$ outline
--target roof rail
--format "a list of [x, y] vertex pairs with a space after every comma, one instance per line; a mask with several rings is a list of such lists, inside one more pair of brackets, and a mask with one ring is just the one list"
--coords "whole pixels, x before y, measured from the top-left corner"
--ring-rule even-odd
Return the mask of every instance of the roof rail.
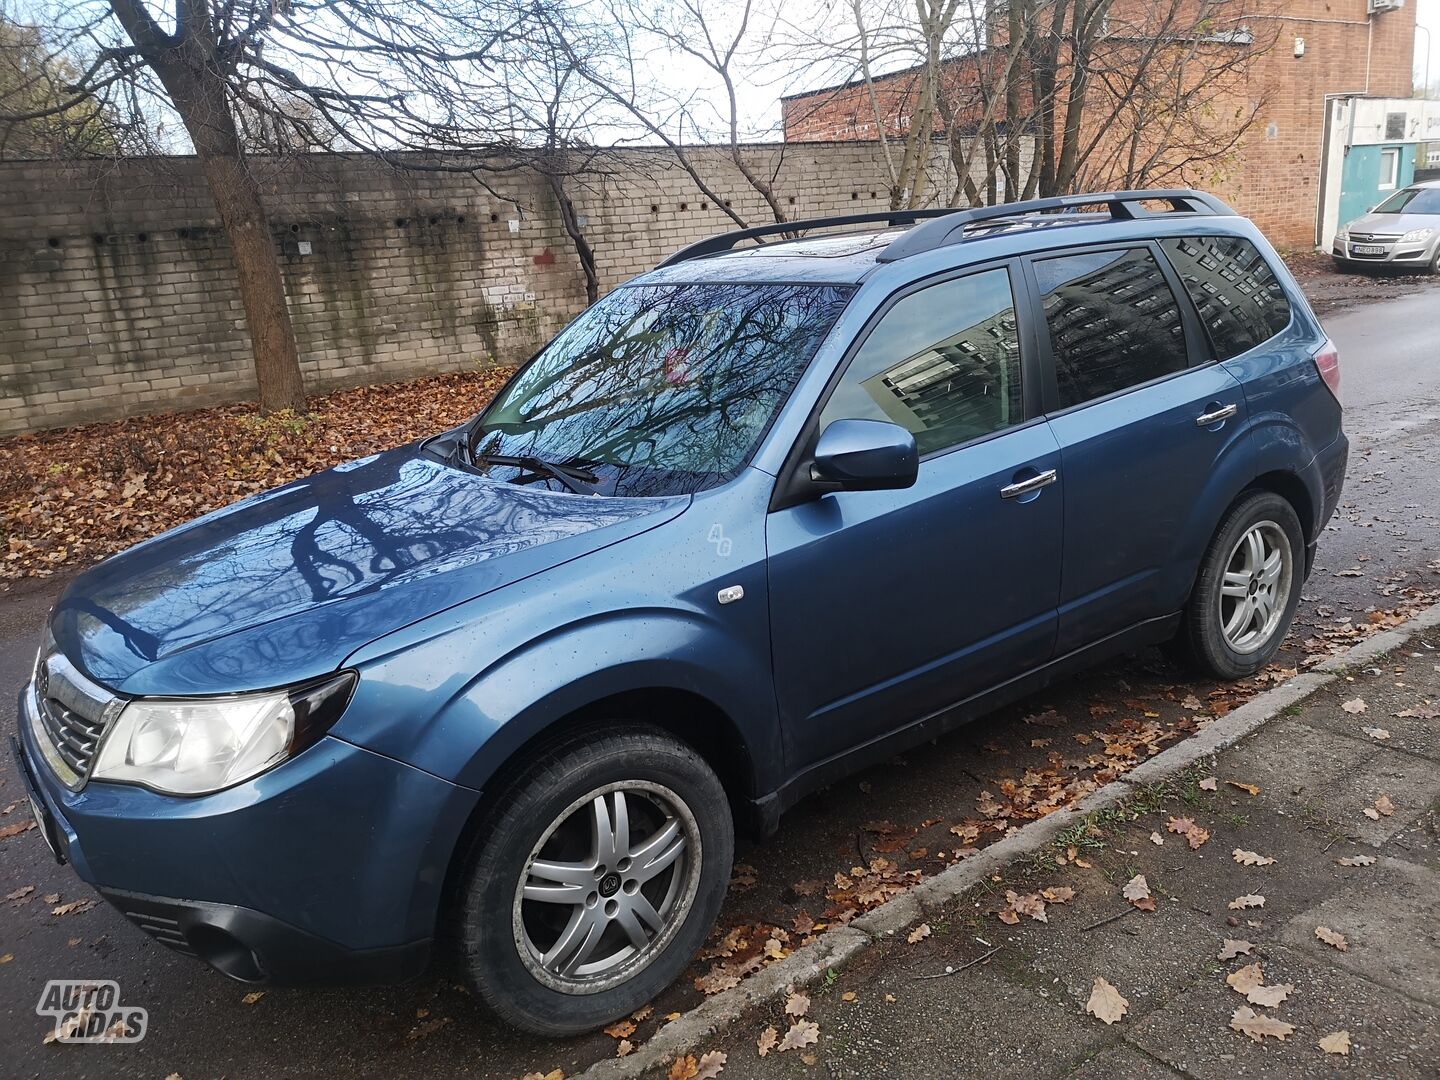
[[[966, 230], [982, 223], [1006, 221], [1022, 215], [1057, 211], [1061, 214], [1072, 213], [1083, 207], [1102, 206], [1108, 209], [1111, 220], [1130, 220], [1150, 215], [1150, 211], [1139, 205], [1140, 201], [1156, 200], [1169, 202], [1174, 211], [1213, 216], [1234, 216], [1236, 212], [1212, 195], [1190, 189], [1155, 189], [1067, 195], [960, 210], [944, 216], [942, 220], [930, 221], [909, 230], [890, 243], [877, 257], [878, 262], [892, 262], [966, 240]], [[1078, 218], [1072, 224], [1086, 224], [1086, 219]]]
[[858, 224], [883, 223], [890, 227], [901, 225], [910, 225], [925, 219], [955, 214], [960, 211], [953, 208], [907, 209], [781, 222], [731, 231], [704, 239], [680, 249], [658, 264], [662, 267], [730, 250], [743, 240], [786, 233], [808, 232], [816, 229]]

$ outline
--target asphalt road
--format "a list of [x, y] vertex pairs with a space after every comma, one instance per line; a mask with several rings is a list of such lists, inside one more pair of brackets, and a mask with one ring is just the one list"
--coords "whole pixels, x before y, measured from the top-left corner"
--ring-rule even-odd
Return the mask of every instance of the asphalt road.
[[[58, 892], [62, 903], [95, 895], [66, 868], [55, 866], [35, 831], [0, 841], [0, 896], [33, 884], [35, 892], [0, 905], [0, 988], [0, 1075], [15, 1076], [251, 1077], [424, 1075], [516, 1078], [531, 1070], [575, 1072], [615, 1049], [606, 1035], [553, 1043], [517, 1035], [493, 1025], [444, 971], [402, 987], [374, 990], [271, 990], [253, 1004], [242, 1003], [247, 989], [152, 943], [107, 906], [56, 917], [41, 897]], [[1394, 605], [1396, 590], [1440, 584], [1440, 290], [1434, 288], [1330, 315], [1324, 323], [1341, 350], [1346, 424], [1354, 442], [1349, 480], [1340, 513], [1326, 530], [1317, 571], [1306, 586], [1296, 641], [1330, 623]], [[1106, 701], [1174, 699], [1180, 675], [1152, 653], [1090, 673], [940, 741], [934, 750], [879, 767], [809, 798], [786, 817], [779, 834], [761, 845], [742, 844], [738, 858], [754, 867], [757, 884], [733, 895], [727, 921], [787, 921], [797, 908], [787, 885], [803, 878], [826, 879], [867, 855], [864, 823], [880, 818], [902, 823], [964, 817], [997, 768], [1021, 767], [1036, 730], [1021, 719], [1049, 708], [1082, 715]], [[149, 1009], [149, 1035], [136, 1046], [44, 1046], [48, 1022], [34, 1012], [45, 981], [54, 978], [115, 979], [124, 1003]], [[21, 686], [33, 658], [37, 631], [56, 585], [19, 587], [0, 594], [0, 688]], [[23, 789], [6, 754], [0, 777], [0, 827], [25, 820]], [[682, 984], [657, 1002], [656, 1016], [694, 1004], [696, 993]], [[0, 702], [0, 730], [13, 731], [14, 705], [8, 690]], [[649, 1037], [653, 1019], [632, 1037]]]

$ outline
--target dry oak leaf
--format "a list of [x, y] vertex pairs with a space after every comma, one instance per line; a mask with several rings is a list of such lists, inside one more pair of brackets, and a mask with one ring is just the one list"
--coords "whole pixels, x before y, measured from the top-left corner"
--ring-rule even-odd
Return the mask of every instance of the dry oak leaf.
[[1326, 1053], [1344, 1056], [1348, 1056], [1350, 1052], [1350, 1039], [1348, 1030], [1340, 1030], [1329, 1034], [1321, 1038], [1318, 1042], [1319, 1048]]
[[922, 923], [911, 931], [907, 936], [907, 942], [910, 944], [915, 944], [930, 936], [932, 931], [928, 923]]
[[4, 899], [8, 901], [14, 901], [22, 899], [35, 891], [35, 885], [27, 885], [13, 891], [5, 895]]
[[1359, 698], [1355, 698], [1345, 702], [1341, 706], [1342, 710], [1349, 714], [1360, 714], [1365, 712], [1368, 707], [1363, 699]]
[[557, 1068], [547, 1073], [542, 1073], [537, 1071], [526, 1073], [521, 1080], [564, 1080], [564, 1075], [562, 1069]]
[[1294, 1025], [1257, 1013], [1246, 1004], [1236, 1009], [1230, 1022], [1230, 1027], [1246, 1035], [1256, 1042], [1263, 1042], [1264, 1036], [1271, 1036], [1282, 1041], [1294, 1032]]
[[1192, 849], [1197, 849], [1210, 838], [1210, 833], [1187, 817], [1171, 817], [1167, 824], [1167, 831], [1184, 836]]
[[757, 1044], [757, 1055], [763, 1058], [777, 1045], [779, 1038], [778, 1032], [774, 1026], [769, 1026], [760, 1034]]
[[666, 1075], [667, 1080], [695, 1080], [699, 1073], [699, 1067], [698, 1063], [693, 1055], [682, 1055], [673, 1061]]
[[633, 1051], [634, 1045], [629, 1039], [622, 1039], [617, 1042], [616, 1051], [616, 1057], [625, 1057]]
[[817, 1023], [807, 1020], [801, 1020], [791, 1026], [777, 1047], [778, 1052], [785, 1052], [818, 1043], [819, 1035], [819, 1027]]
[[1199, 781], [1198, 787], [1202, 790], [1213, 792], [1218, 791], [1218, 780], [1214, 777], [1209, 777]]
[[265, 995], [265, 991], [253, 991], [244, 995], [241, 1000], [243, 1005], [253, 1005], [259, 1002]]
[[1265, 898], [1263, 895], [1247, 894], [1229, 902], [1227, 906], [1232, 910], [1237, 910], [1264, 906]]
[[1440, 709], [1426, 706], [1418, 706], [1404, 709], [1394, 714], [1397, 718], [1404, 718], [1435, 719], [1440, 718]]
[[1122, 890], [1122, 896], [1135, 907], [1143, 911], [1156, 911], [1156, 905], [1149, 889], [1148, 884], [1144, 875], [1137, 875], [1126, 883]]
[[12, 837], [35, 828], [37, 824], [32, 820], [27, 822], [10, 825], [0, 828], [0, 840], [8, 839]]
[[1344, 866], [1368, 866], [1374, 864], [1377, 860], [1375, 856], [1361, 854], [1361, 855], [1342, 857], [1337, 860], [1338, 864]]
[[1371, 807], [1365, 807], [1363, 811], [1366, 816], [1373, 820], [1378, 820], [1382, 816], [1392, 816], [1396, 808], [1388, 796], [1382, 793]]
[[1378, 741], [1384, 741], [1391, 739], [1391, 734], [1387, 729], [1376, 727], [1365, 726], [1360, 730], [1368, 736]]
[[1262, 856], [1255, 852], [1236, 848], [1232, 853], [1234, 860], [1241, 865], [1252, 866], [1262, 866], [1274, 864], [1276, 860], [1272, 857]]
[[1254, 947], [1253, 943], [1243, 940], [1225, 938], [1217, 958], [1223, 961], [1229, 960], [1239, 956], [1253, 954]]
[[988, 819], [996, 818], [1005, 815], [1005, 806], [995, 800], [988, 790], [983, 790], [976, 801], [976, 808], [982, 816]]
[[1252, 1004], [1264, 1007], [1274, 1007], [1284, 1002], [1295, 988], [1292, 984], [1281, 984], [1258, 986], [1249, 990], [1246, 995], [1246, 999]]
[[1065, 886], [1051, 887], [1042, 890], [1040, 896], [1049, 903], [1064, 904], [1070, 902], [1075, 896], [1075, 889], [1066, 885]]
[[1258, 961], [1230, 973], [1226, 978], [1226, 983], [1242, 995], [1248, 995], [1250, 991], [1263, 985], [1264, 981], [1261, 965]]
[[0, 956], [0, 965], [7, 964], [14, 960], [13, 953], [8, 953], [8, 952]]
[[95, 906], [95, 900], [77, 900], [55, 906], [50, 913], [54, 916], [64, 916], [87, 911]]
[[854, 1003], [858, 998], [858, 994], [854, 991], [847, 991], [841, 994], [841, 1000], [848, 1003]]
[[1261, 789], [1258, 785], [1232, 780], [1226, 780], [1227, 785], [1231, 786], [1244, 791], [1253, 796], [1258, 795]]
[[798, 1019], [805, 1016], [811, 1003], [808, 994], [791, 989], [787, 998], [784, 1011], [788, 1016]]
[[1325, 926], [1320, 926], [1315, 929], [1316, 938], [1343, 952], [1348, 950], [1348, 942], [1344, 935]]
[[1094, 981], [1091, 994], [1086, 1006], [1086, 1012], [1096, 1017], [1109, 1026], [1117, 1022], [1128, 1012], [1128, 1000], [1122, 996], [1116, 988], [1105, 979], [1097, 976]]
[[635, 1032], [637, 1025], [633, 1020], [621, 1020], [603, 1029], [603, 1033], [617, 1040], [626, 1038]]
[[698, 1070], [694, 1075], [694, 1080], [714, 1080], [722, 1071], [727, 1059], [727, 1054], [722, 1051], [709, 1051], [701, 1056], [698, 1063]]
[[1164, 838], [1160, 835], [1158, 831], [1152, 831], [1149, 837], [1150, 841], [1157, 846], [1164, 846]]

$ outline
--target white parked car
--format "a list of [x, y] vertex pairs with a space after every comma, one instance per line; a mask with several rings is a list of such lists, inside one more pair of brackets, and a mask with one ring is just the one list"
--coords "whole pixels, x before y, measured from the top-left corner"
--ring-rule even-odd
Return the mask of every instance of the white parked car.
[[1340, 270], [1353, 270], [1364, 264], [1422, 267], [1440, 275], [1440, 179], [1410, 185], [1396, 191], [1368, 213], [1343, 226], [1337, 231], [1332, 247], [1332, 257]]

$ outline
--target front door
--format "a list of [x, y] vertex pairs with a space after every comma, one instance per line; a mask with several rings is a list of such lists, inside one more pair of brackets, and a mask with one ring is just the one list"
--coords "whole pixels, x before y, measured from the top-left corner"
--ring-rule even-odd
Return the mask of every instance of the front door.
[[767, 540], [775, 679], [790, 766], [799, 771], [875, 739], [1048, 660], [1055, 636], [1064, 486], [1057, 439], [1027, 403], [1010, 270], [998, 267], [909, 291], [896, 298], [871, 330], [823, 405], [818, 429], [839, 418], [867, 418], [897, 422], [914, 433], [921, 456], [918, 482], [906, 490], [835, 493], [769, 514]]

